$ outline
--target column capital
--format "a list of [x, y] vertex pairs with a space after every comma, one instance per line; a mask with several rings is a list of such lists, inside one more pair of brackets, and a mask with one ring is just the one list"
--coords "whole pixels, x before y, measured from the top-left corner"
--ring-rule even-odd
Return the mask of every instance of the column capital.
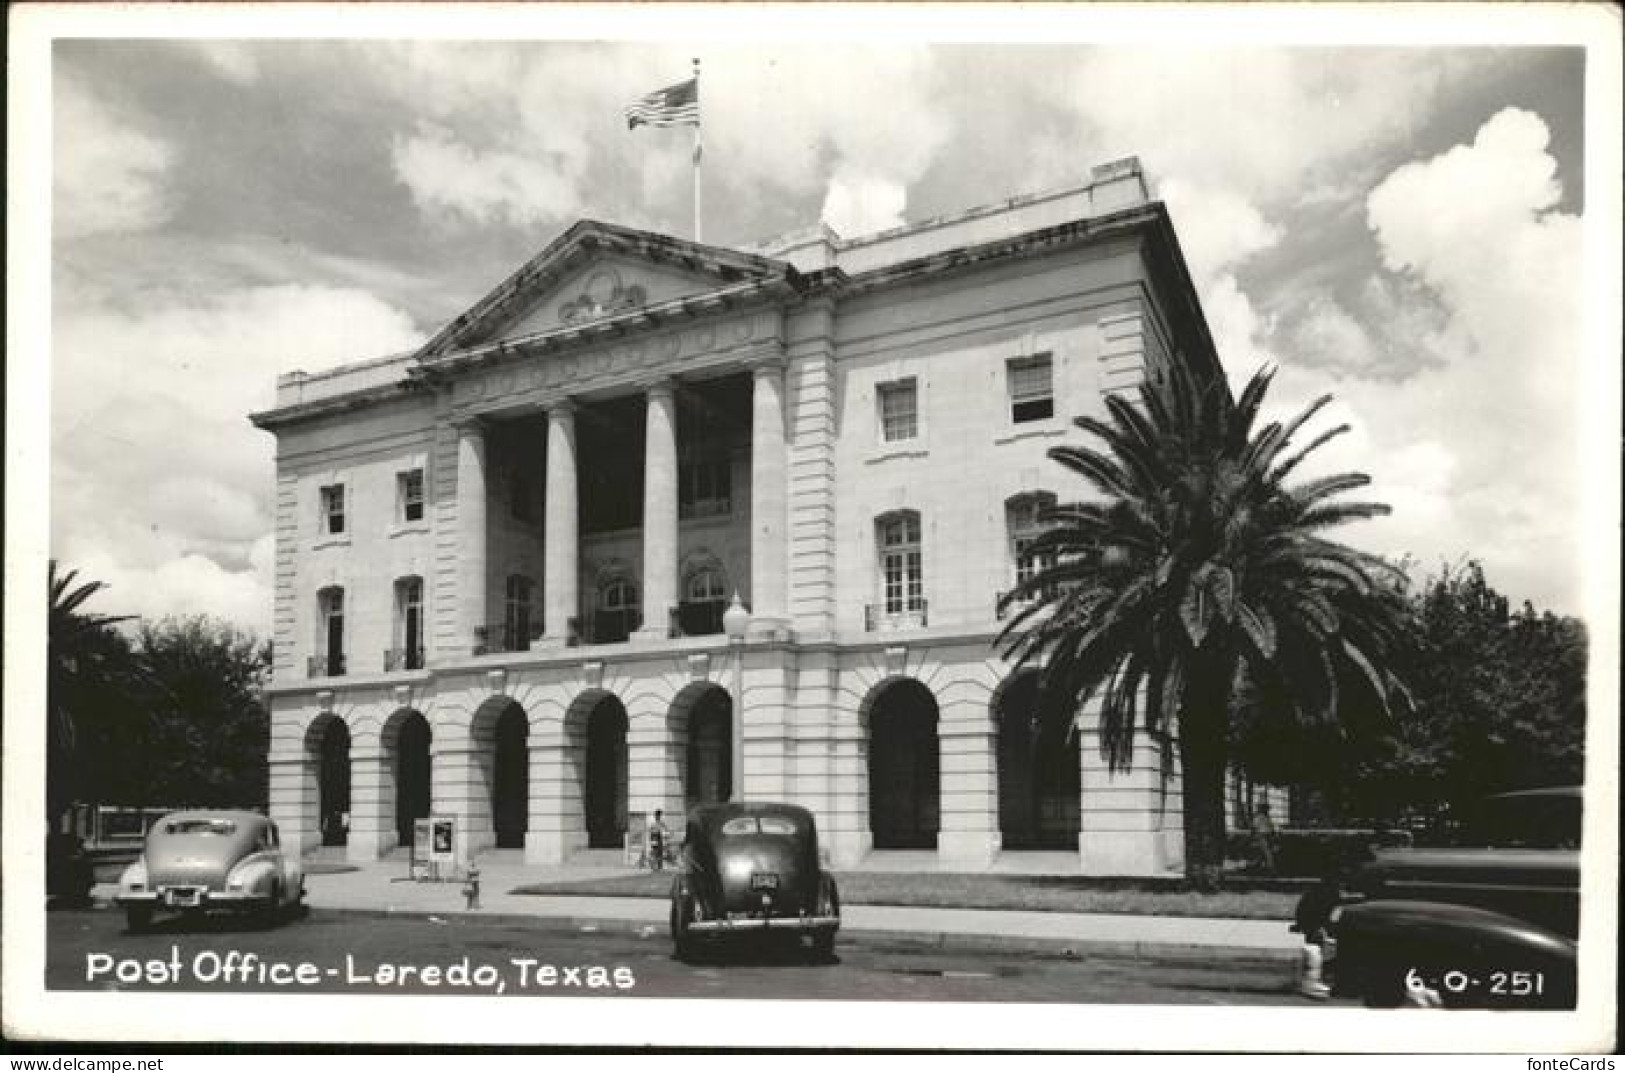
[[451, 418], [449, 423], [460, 435], [483, 434], [490, 425], [484, 415], [476, 413], [458, 415]]
[[542, 408], [550, 420], [573, 416], [580, 408], [573, 396], [561, 396], [561, 397], [544, 402]]
[[650, 377], [638, 382], [639, 389], [652, 398], [664, 397], [669, 399], [674, 396], [677, 386], [677, 381], [674, 376], [667, 374]]
[[782, 375], [788, 364], [786, 357], [782, 352], [771, 352], [751, 357], [746, 360], [746, 364], [755, 379], [764, 379]]

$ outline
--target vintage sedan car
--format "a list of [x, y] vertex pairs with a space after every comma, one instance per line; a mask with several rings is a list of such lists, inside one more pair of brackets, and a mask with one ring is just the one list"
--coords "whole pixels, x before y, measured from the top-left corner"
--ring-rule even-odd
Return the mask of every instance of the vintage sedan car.
[[810, 937], [815, 951], [826, 958], [832, 953], [841, 918], [836, 880], [822, 868], [814, 818], [809, 811], [796, 805], [773, 803], [731, 803], [696, 807], [688, 816], [679, 872], [671, 889], [670, 929], [677, 957], [692, 959], [701, 941], [729, 936], [783, 934]]
[[1441, 1005], [1480, 1008], [1566, 1008], [1575, 1003], [1576, 945], [1580, 893], [1579, 840], [1582, 793], [1578, 786], [1500, 794], [1485, 801], [1460, 827], [1447, 847], [1379, 851], [1350, 884], [1363, 901], [1341, 908], [1335, 925], [1337, 990], [1376, 1005], [1395, 1005], [1418, 993], [1436, 996]]
[[181, 811], [164, 816], [147, 832], [142, 855], [123, 872], [114, 901], [124, 909], [130, 931], [142, 930], [159, 911], [198, 915], [215, 910], [259, 914], [268, 919], [285, 912], [297, 911], [305, 895], [303, 868], [296, 854], [282, 852], [277, 826], [264, 815], [247, 811]]

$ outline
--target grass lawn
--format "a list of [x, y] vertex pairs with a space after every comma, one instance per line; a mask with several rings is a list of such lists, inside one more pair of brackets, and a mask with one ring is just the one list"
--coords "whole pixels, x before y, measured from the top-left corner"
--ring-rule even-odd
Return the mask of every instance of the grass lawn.
[[[1100, 913], [1291, 920], [1297, 895], [1272, 891], [1223, 891], [1211, 894], [1141, 887], [1080, 877], [947, 873], [890, 873], [856, 872], [836, 874], [843, 904]], [[515, 893], [584, 896], [633, 896], [666, 897], [670, 890], [671, 873], [644, 873], [591, 880], [549, 882], [518, 888]]]

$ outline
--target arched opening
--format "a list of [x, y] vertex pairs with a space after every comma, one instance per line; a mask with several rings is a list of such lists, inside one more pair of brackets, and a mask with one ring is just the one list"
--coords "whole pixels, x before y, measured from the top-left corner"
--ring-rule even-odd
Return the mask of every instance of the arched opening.
[[727, 692], [714, 686], [705, 690], [690, 708], [684, 782], [686, 806], [726, 802], [732, 796], [732, 702]]
[[529, 786], [528, 719], [519, 704], [510, 702], [497, 719], [492, 777], [492, 813], [496, 848], [523, 848], [528, 824]]
[[1077, 851], [1080, 820], [1080, 772], [1078, 735], [1061, 730], [1042, 731], [1036, 719], [1039, 677], [1036, 671], [1022, 671], [1007, 681], [994, 700], [994, 715], [998, 729], [997, 747], [999, 814], [1003, 848]]
[[940, 766], [937, 727], [938, 707], [930, 691], [917, 680], [903, 679], [881, 687], [869, 707], [869, 786], [870, 826], [875, 849], [935, 849], [940, 822]]
[[587, 716], [587, 734], [583, 798], [589, 848], [621, 848], [627, 827], [628, 789], [627, 714], [619, 699], [606, 694], [596, 703]]
[[343, 846], [347, 844], [351, 796], [350, 736], [344, 720], [330, 716], [319, 730], [318, 783], [318, 812], [322, 846]]
[[431, 731], [428, 723], [421, 713], [407, 710], [395, 720], [392, 749], [396, 797], [395, 817], [399, 845], [410, 847], [414, 841], [414, 820], [429, 816], [431, 808], [431, 770], [430, 751]]

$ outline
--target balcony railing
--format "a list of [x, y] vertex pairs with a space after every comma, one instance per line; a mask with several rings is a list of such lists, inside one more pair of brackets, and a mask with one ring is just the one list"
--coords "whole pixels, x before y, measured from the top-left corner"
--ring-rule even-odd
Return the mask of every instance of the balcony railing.
[[544, 634], [543, 623], [535, 622], [525, 625], [504, 622], [474, 627], [473, 654], [477, 656], [495, 653], [529, 651], [533, 642], [541, 639]]
[[386, 650], [384, 654], [384, 670], [389, 671], [412, 670], [422, 669], [425, 665], [425, 650], [421, 647], [413, 648], [397, 648]]
[[307, 669], [307, 677], [312, 678], [343, 676], [345, 672], [345, 657], [341, 654], [324, 656], [312, 656], [308, 658]]
[[669, 609], [669, 636], [674, 638], [717, 635], [724, 633], [723, 616], [728, 604], [720, 600], [685, 601]]
[[578, 644], [607, 644], [625, 642], [631, 634], [642, 626], [642, 612], [638, 607], [614, 610], [598, 610], [578, 617], [574, 622], [576, 635], [579, 639]]
[[899, 604], [880, 603], [865, 605], [865, 632], [879, 632], [905, 629], [922, 628], [928, 625], [927, 601], [923, 598]]

